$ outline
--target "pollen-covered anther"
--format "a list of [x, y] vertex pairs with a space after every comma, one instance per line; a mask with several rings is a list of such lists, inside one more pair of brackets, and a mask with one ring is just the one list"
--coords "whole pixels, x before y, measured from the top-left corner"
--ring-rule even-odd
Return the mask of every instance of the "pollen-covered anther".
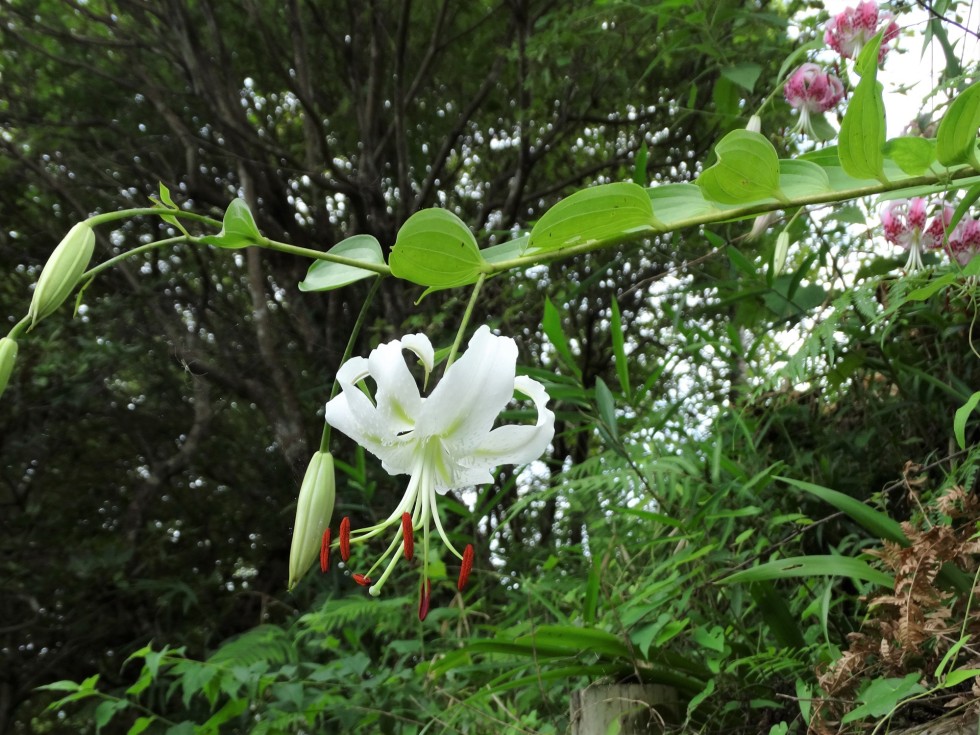
[[341, 522], [339, 530], [339, 546], [342, 559], [345, 563], [350, 559], [350, 521], [349, 517], [344, 517]]
[[331, 538], [331, 530], [328, 528], [324, 530], [321, 542], [320, 557], [320, 568], [322, 573], [325, 573], [328, 569]]
[[474, 558], [474, 548], [472, 544], [467, 544], [464, 550], [457, 586], [458, 591], [462, 592], [464, 589], [472, 569]]
[[414, 554], [414, 541], [412, 515], [406, 511], [402, 516], [402, 523], [403, 543], [404, 555], [407, 560], [412, 561]]
[[425, 579], [422, 583], [420, 594], [420, 598], [418, 616], [420, 621], [424, 621], [430, 609], [431, 595], [431, 580]]
[[372, 580], [368, 577], [364, 575], [355, 573], [351, 576], [356, 583], [361, 586], [368, 586], [372, 584]]

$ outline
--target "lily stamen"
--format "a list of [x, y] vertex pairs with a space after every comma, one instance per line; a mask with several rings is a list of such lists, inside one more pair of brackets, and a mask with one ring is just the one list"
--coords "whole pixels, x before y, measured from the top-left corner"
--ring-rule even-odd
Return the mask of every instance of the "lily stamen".
[[342, 559], [346, 564], [350, 557], [350, 518], [345, 516], [341, 522], [339, 532], [339, 546]]
[[464, 551], [457, 586], [459, 592], [463, 591], [468, 580], [473, 565], [474, 557], [474, 548], [472, 544], [467, 544]]
[[411, 513], [405, 512], [402, 515], [402, 531], [404, 546], [404, 555], [407, 560], [412, 561], [414, 554], [414, 547], [413, 524]]
[[329, 565], [329, 556], [331, 540], [331, 530], [326, 527], [322, 537], [320, 555], [320, 567], [322, 574], [327, 572]]

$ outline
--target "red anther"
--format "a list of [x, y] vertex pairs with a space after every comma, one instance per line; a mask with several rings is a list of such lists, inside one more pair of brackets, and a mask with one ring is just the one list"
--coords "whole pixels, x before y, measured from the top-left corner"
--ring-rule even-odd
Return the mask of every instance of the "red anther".
[[464, 589], [473, 566], [474, 556], [474, 549], [472, 544], [468, 544], [464, 550], [458, 582], [457, 588], [461, 593]]
[[410, 513], [406, 512], [402, 514], [402, 527], [404, 547], [404, 555], [407, 560], [412, 561], [414, 554], [414, 542], [412, 518]]
[[421, 589], [418, 616], [420, 621], [424, 621], [430, 609], [431, 591], [431, 581], [427, 579], [424, 581]]
[[322, 537], [320, 553], [320, 568], [322, 573], [324, 573], [328, 570], [329, 562], [329, 557], [331, 538], [331, 532], [329, 528], [325, 529]]
[[372, 580], [364, 575], [356, 573], [352, 575], [353, 580], [360, 586], [367, 586], [372, 584]]
[[344, 517], [341, 522], [339, 530], [339, 546], [342, 559], [345, 563], [350, 559], [350, 522], [349, 517]]

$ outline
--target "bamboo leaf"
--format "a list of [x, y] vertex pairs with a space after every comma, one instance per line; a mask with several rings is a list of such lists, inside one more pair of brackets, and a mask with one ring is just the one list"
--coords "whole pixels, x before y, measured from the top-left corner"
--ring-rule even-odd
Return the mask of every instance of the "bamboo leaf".
[[870, 507], [858, 500], [843, 493], [807, 482], [784, 477], [776, 477], [776, 479], [818, 497], [846, 514], [857, 523], [877, 537], [907, 546], [909, 542], [899, 523], [885, 514]]
[[790, 557], [764, 563], [752, 568], [731, 575], [721, 580], [721, 584], [731, 584], [763, 581], [777, 579], [822, 576], [843, 576], [867, 581], [885, 587], [891, 587], [895, 584], [893, 578], [873, 568], [861, 559], [832, 555], [811, 555], [807, 556]]

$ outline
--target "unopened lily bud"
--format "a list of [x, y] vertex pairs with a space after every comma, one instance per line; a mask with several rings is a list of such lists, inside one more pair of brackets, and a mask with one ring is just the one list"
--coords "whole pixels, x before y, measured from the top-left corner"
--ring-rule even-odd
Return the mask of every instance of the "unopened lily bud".
[[16, 359], [18, 348], [16, 341], [8, 337], [0, 338], [0, 396], [2, 396], [13, 370]]
[[777, 236], [773, 260], [773, 273], [778, 276], [782, 271], [785, 265], [787, 255], [790, 242], [789, 233], [785, 230]]
[[753, 225], [747, 237], [749, 241], [755, 240], [762, 236], [773, 222], [777, 219], [777, 212], [768, 212], [755, 218]]
[[324, 531], [329, 525], [335, 502], [335, 484], [334, 467], [332, 455], [326, 452], [318, 452], [313, 455], [306, 471], [300, 490], [297, 506], [290, 552], [288, 589], [292, 589], [306, 573], [320, 555]]
[[746, 130], [757, 133], [761, 133], [761, 120], [760, 116], [756, 115], [752, 115], [746, 127]]
[[87, 223], [83, 222], [75, 225], [56, 248], [46, 263], [35, 288], [28, 315], [31, 319], [31, 329], [39, 321], [54, 312], [67, 299], [78, 283], [79, 279], [90, 263], [94, 249], [95, 239], [94, 231]]

